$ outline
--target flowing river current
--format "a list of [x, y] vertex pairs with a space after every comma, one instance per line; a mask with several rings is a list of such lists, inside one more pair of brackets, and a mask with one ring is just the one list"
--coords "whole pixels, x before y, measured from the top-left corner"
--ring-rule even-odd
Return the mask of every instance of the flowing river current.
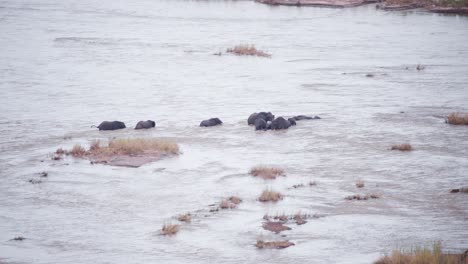
[[[127, 0], [111, 1], [0, 0], [0, 263], [371, 263], [394, 248], [408, 248], [440, 241], [448, 251], [460, 252], [468, 248], [468, 194], [451, 194], [450, 189], [468, 186], [468, 126], [447, 125], [443, 119], [450, 112], [468, 112], [468, 17], [420, 12], [384, 12], [371, 5], [347, 9], [266, 6], [250, 1]], [[174, 139], [183, 153], [138, 168], [92, 165], [88, 161], [69, 157], [55, 162], [50, 155], [58, 148], [70, 149], [75, 143], [88, 146], [91, 139], [158, 137]], [[282, 131], [256, 131], [246, 123], [251, 112], [270, 111], [277, 116], [318, 115], [323, 119], [298, 121], [298, 125]], [[292, 229], [275, 234], [262, 228], [264, 214], [298, 214], [321, 215], [302, 225], [288, 224]], [[271, 180], [256, 179], [248, 174], [251, 167], [262, 164], [278, 166], [285, 170], [286, 176]], [[269, 58], [230, 55], [223, 52], [239, 44], [251, 44], [273, 56]], [[193, 221], [183, 224], [175, 236], [161, 236], [159, 232], [164, 223], [177, 223], [177, 215], [191, 211]], [[232, 195], [239, 196], [244, 201], [235, 209], [209, 212], [210, 205]], [[296, 245], [284, 249], [256, 249], [257, 238], [267, 241], [288, 240]], [[105, 120], [121, 120], [128, 128], [115, 131], [100, 131], [89, 127]], [[275, 203], [260, 203], [257, 198], [266, 187], [281, 192], [285, 198]], [[381, 198], [362, 201], [347, 201], [345, 196], [375, 192]], [[156, 129], [137, 131], [133, 128], [138, 120], [156, 120]], [[210, 128], [199, 128], [199, 121], [218, 116], [225, 124]], [[409, 152], [391, 151], [389, 146], [409, 142], [415, 150]], [[366, 186], [358, 190], [354, 184], [360, 179]], [[12, 239], [18, 236], [27, 238], [21, 242]], [[39, 177], [44, 170], [49, 177]], [[304, 188], [291, 188], [304, 183]]]

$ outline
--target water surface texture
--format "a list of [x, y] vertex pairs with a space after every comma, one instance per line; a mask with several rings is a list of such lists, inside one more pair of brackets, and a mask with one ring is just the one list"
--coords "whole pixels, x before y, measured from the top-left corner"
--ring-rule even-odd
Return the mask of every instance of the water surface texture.
[[[445, 248], [457, 252], [468, 248], [468, 203], [466, 194], [449, 194], [450, 189], [468, 185], [468, 127], [445, 125], [443, 116], [456, 111], [468, 111], [468, 17], [439, 15], [421, 12], [387, 12], [376, 10], [373, 5], [349, 9], [273, 7], [246, 1], [193, 1], [171, 0], [101, 1], [1, 0], [0, 9], [0, 263], [369, 263], [396, 247], [410, 247], [441, 239]], [[69, 148], [78, 143], [86, 146], [92, 139], [106, 140], [115, 137], [165, 137], [177, 140], [184, 154], [137, 168], [91, 165], [88, 161], [70, 158], [52, 162], [50, 154], [60, 147]], [[257, 111], [271, 111], [278, 116], [304, 114], [321, 116], [322, 120], [304, 121], [286, 131], [257, 132], [247, 125], [247, 116]], [[277, 235], [261, 229], [263, 215], [298, 212], [324, 215]], [[249, 177], [248, 170], [257, 164], [271, 164], [285, 168], [287, 176], [270, 181]], [[273, 56], [267, 58], [212, 54], [242, 43], [253, 44]], [[164, 223], [176, 223], [176, 215], [187, 212], [194, 214], [192, 223], [182, 225], [180, 232], [172, 237], [160, 236], [158, 232]], [[244, 200], [237, 209], [208, 213], [209, 205], [231, 195], [240, 196]], [[254, 245], [258, 238], [269, 240], [287, 239], [297, 245], [283, 250], [257, 250]], [[104, 120], [121, 120], [130, 128], [119, 131], [101, 132], [89, 127]], [[257, 202], [258, 195], [267, 187], [282, 192], [286, 198], [274, 204]], [[382, 198], [368, 201], [348, 201], [343, 198], [356, 193], [378, 193]], [[199, 121], [217, 116], [225, 122], [221, 127], [198, 128]], [[158, 127], [145, 131], [133, 131], [136, 121], [154, 119]], [[389, 151], [390, 144], [412, 143], [413, 152]], [[316, 186], [294, 189], [291, 185], [316, 181]], [[29, 179], [39, 180], [42, 170], [50, 174], [39, 184], [30, 184]], [[355, 181], [363, 179], [366, 187], [357, 190]], [[16, 236], [25, 236], [25, 241], [11, 241]], [[425, 65], [424, 71], [415, 70], [418, 64]]]

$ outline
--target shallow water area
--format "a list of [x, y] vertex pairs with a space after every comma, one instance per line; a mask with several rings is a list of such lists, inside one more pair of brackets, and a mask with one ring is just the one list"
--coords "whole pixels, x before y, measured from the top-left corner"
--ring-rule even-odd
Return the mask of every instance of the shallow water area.
[[[348, 9], [280, 7], [263, 5], [250, 1], [196, 1], [174, 0], [100, 1], [0, 0], [0, 263], [7, 263], [295, 263], [370, 263], [396, 247], [409, 247], [441, 240], [446, 249], [457, 253], [468, 248], [468, 194], [450, 194], [450, 189], [468, 186], [468, 126], [446, 125], [443, 117], [452, 112], [468, 112], [468, 17], [415, 12], [384, 12], [371, 5]], [[87, 147], [92, 139], [158, 137], [176, 140], [182, 153], [136, 168], [108, 166], [70, 157], [54, 162], [50, 155], [58, 148], [71, 149], [76, 143]], [[256, 131], [247, 125], [247, 116], [258, 111], [270, 111], [277, 116], [320, 115], [321, 120], [302, 120], [286, 131]], [[292, 229], [275, 234], [262, 228], [264, 214], [294, 214], [298, 212], [322, 215], [302, 225], [288, 224]], [[252, 166], [277, 165], [285, 170], [285, 175], [270, 181], [248, 175]], [[251, 44], [270, 54], [271, 58], [234, 56], [223, 52], [239, 44]], [[181, 224], [180, 232], [173, 236], [160, 236], [159, 231], [164, 223], [177, 223], [177, 215], [191, 211], [193, 221]], [[282, 250], [256, 249], [256, 239], [292, 241], [295, 245]], [[126, 130], [98, 131], [90, 126], [105, 120], [120, 120], [127, 124]], [[232, 195], [243, 199], [237, 208], [210, 212], [211, 207]], [[279, 192], [285, 197], [277, 202], [262, 203], [257, 199], [266, 187]], [[224, 125], [208, 128], [198, 127], [201, 120], [219, 116]], [[380, 199], [347, 201], [346, 195], [379, 193]], [[132, 130], [138, 120], [156, 120], [156, 129]], [[410, 142], [414, 150], [409, 152], [390, 151], [390, 145]], [[354, 185], [360, 179], [366, 184], [362, 189]], [[15, 236], [25, 236], [25, 241], [12, 241]], [[30, 184], [29, 179], [41, 180], [39, 184]], [[426, 67], [422, 70], [416, 70], [418, 63]]]

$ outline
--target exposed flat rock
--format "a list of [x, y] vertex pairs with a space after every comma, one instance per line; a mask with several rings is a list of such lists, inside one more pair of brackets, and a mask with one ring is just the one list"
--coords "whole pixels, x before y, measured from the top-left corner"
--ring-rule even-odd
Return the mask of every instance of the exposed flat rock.
[[268, 221], [268, 222], [263, 223], [262, 228], [263, 226], [263, 229], [276, 233], [279, 233], [286, 230], [291, 230], [291, 228], [287, 226], [283, 225], [283, 222], [272, 222]]
[[373, 3], [377, 2], [377, 0], [256, 0], [256, 2], [271, 5], [275, 5], [298, 6], [313, 6], [332, 7], [341, 8], [350, 7], [354, 7], [366, 4]]
[[114, 166], [129, 167], [136, 168], [146, 164], [160, 160], [164, 156], [157, 152], [151, 153], [146, 153], [138, 155], [124, 155], [102, 156], [97, 156], [91, 155], [87, 157], [92, 163], [109, 165]]

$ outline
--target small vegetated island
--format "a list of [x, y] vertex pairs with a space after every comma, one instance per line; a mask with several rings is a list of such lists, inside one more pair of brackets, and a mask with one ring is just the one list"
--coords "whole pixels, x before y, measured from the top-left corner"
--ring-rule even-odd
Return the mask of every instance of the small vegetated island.
[[420, 8], [427, 10], [425, 11], [440, 13], [468, 14], [468, 0], [383, 0], [385, 1], [377, 0], [256, 0], [256, 2], [271, 5], [303, 6], [310, 6], [333, 7], [339, 8], [354, 7], [372, 3], [379, 3], [376, 7], [385, 10], [406, 10]]
[[179, 147], [177, 143], [170, 139], [148, 138], [130, 138], [126, 139], [113, 139], [109, 141], [107, 145], [102, 145], [100, 141], [96, 140], [91, 143], [89, 149], [87, 150], [80, 145], [75, 145], [71, 150], [67, 151], [59, 148], [55, 153], [55, 157], [65, 155], [70, 155], [76, 158], [81, 158], [90, 160], [92, 164], [97, 163], [116, 166], [135, 167], [139, 167], [145, 164], [159, 160], [164, 157], [178, 155], [179, 153]]

